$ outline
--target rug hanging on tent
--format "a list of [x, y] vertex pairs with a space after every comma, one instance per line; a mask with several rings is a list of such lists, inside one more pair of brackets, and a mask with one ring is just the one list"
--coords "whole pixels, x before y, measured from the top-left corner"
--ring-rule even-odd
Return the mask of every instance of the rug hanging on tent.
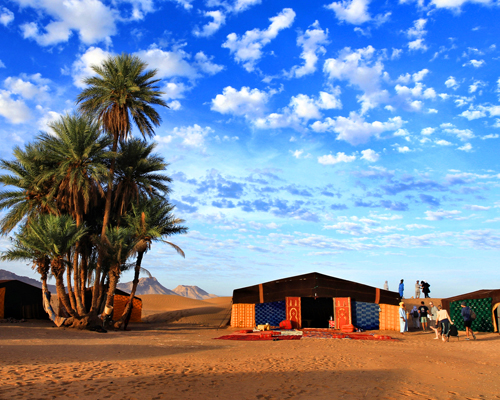
[[255, 325], [264, 324], [268, 323], [270, 325], [275, 327], [279, 326], [280, 322], [286, 319], [286, 301], [278, 301], [276, 302], [272, 302], [259, 304], [255, 304]]
[[379, 330], [379, 312], [380, 308], [378, 304], [362, 302], [354, 301], [352, 303], [352, 324], [356, 327], [365, 330]]

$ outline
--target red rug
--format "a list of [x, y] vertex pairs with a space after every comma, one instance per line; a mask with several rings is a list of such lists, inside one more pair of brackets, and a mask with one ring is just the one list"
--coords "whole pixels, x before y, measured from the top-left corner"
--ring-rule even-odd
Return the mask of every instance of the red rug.
[[370, 333], [343, 333], [338, 330], [316, 328], [306, 328], [302, 330], [302, 335], [287, 335], [285, 330], [283, 336], [280, 331], [275, 331], [253, 332], [250, 330], [243, 330], [229, 335], [225, 335], [214, 339], [227, 340], [258, 341], [267, 341], [271, 340], [275, 341], [282, 340], [300, 340], [301, 338], [308, 339], [341, 339], [364, 340], [398, 340], [389, 336]]

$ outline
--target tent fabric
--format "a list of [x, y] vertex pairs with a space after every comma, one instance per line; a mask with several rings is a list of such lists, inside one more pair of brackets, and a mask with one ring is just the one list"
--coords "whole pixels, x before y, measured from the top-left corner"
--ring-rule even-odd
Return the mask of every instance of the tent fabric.
[[[476, 318], [472, 323], [472, 330], [482, 332], [493, 332], [494, 330], [492, 315], [492, 298], [485, 298], [481, 299], [473, 299], [465, 300], [466, 305], [473, 309], [476, 314]], [[455, 301], [450, 304], [450, 317], [459, 330], [464, 331], [465, 329], [463, 318], [461, 315], [461, 305], [462, 301]]]
[[450, 304], [455, 301], [462, 301], [466, 300], [475, 299], [492, 298], [492, 304], [500, 303], [500, 289], [484, 289], [473, 292], [467, 293], [460, 295], [448, 298], [442, 299], [441, 303], [443, 308], [447, 310], [451, 315]]
[[265, 303], [259, 304], [255, 304], [255, 325], [265, 324], [268, 323], [272, 326], [279, 326], [280, 322], [286, 319], [286, 301], [278, 301], [276, 302]]
[[4, 319], [4, 315], [5, 299], [5, 288], [0, 288], [0, 319]]
[[3, 308], [3, 318], [28, 319], [48, 319], [48, 316], [44, 310], [43, 303], [42, 289], [18, 280], [0, 280], [0, 290], [3, 289], [4, 295]]
[[334, 304], [335, 326], [336, 329], [341, 329], [343, 325], [348, 325], [352, 324], [351, 297], [342, 297], [333, 299]]
[[379, 316], [379, 312], [380, 308], [378, 304], [372, 303], [358, 302], [354, 301], [352, 304], [352, 323], [355, 327], [360, 328], [364, 330], [378, 330], [380, 325]]
[[[123, 295], [115, 294], [114, 299], [113, 308], [114, 306], [113, 313], [113, 320], [119, 320], [121, 317], [129, 300], [130, 296], [128, 295]], [[132, 304], [132, 309], [130, 318], [129, 322], [141, 322], [142, 306], [142, 302], [140, 298], [134, 297]]]
[[255, 304], [243, 304], [233, 304], [232, 308], [231, 317], [231, 327], [246, 328], [255, 327]]
[[286, 319], [292, 321], [292, 328], [297, 329], [302, 326], [301, 309], [301, 301], [300, 297], [286, 297]]
[[380, 304], [379, 321], [379, 330], [387, 330], [398, 331], [400, 330], [399, 307], [391, 305], [384, 304]]
[[233, 290], [233, 303], [255, 304], [278, 301], [282, 301], [289, 297], [314, 298], [332, 298], [351, 297], [351, 300], [374, 303], [377, 299], [380, 303], [396, 305], [399, 303], [399, 293], [379, 289], [366, 285], [329, 276], [315, 272], [312, 273], [290, 277], [246, 287]]

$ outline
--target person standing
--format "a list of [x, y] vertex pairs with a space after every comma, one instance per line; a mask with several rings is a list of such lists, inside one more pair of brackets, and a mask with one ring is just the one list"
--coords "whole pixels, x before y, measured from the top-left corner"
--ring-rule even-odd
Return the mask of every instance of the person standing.
[[403, 298], [404, 290], [404, 281], [402, 278], [399, 285], [399, 294], [401, 299]]
[[437, 321], [437, 317], [438, 309], [433, 303], [434, 302], [430, 302], [429, 305], [430, 310], [428, 315], [429, 327], [435, 332], [436, 336], [434, 339], [439, 339], [439, 326]]
[[399, 307], [400, 325], [400, 333], [403, 334], [408, 331], [408, 326], [406, 310], [405, 304], [404, 302], [400, 302], [399, 304], [400, 308]]
[[465, 301], [461, 303], [461, 314], [464, 320], [464, 324], [466, 329], [466, 340], [470, 340], [469, 338], [469, 334], [472, 334], [472, 336], [475, 341], [476, 337], [471, 327], [472, 325], [471, 309], [467, 306]]
[[384, 284], [384, 290], [388, 291], [389, 290], [388, 281], [386, 280]]
[[422, 292], [424, 293], [424, 297], [427, 298], [429, 298], [430, 288], [429, 290], [430, 284], [428, 282], [424, 281], [422, 281], [422, 285], [423, 289]]
[[421, 290], [420, 292], [421, 286], [418, 280], [417, 279], [415, 286], [415, 299], [420, 298]]
[[424, 301], [421, 301], [421, 304], [419, 308], [418, 309], [420, 317], [420, 321], [422, 326], [423, 331], [425, 332], [427, 328], [427, 321], [428, 312], [429, 310], [427, 306], [425, 306]]
[[420, 328], [419, 319], [419, 312], [417, 306], [413, 306], [413, 308], [410, 313], [411, 317], [412, 315], [413, 324], [413, 328], [418, 329]]
[[437, 312], [438, 319], [438, 323], [441, 324], [442, 332], [441, 331], [443, 341], [449, 341], [450, 324], [451, 320], [447, 311], [448, 310], [442, 309], [442, 305], [438, 305], [438, 314]]

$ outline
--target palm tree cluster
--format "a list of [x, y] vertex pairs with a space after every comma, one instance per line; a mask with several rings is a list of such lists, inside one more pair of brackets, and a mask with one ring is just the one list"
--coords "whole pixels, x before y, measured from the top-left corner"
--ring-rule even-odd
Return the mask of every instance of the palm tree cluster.
[[[126, 308], [115, 327], [120, 327], [131, 311], [132, 300], [136, 290], [144, 254], [149, 250], [153, 242], [161, 241], [171, 246], [184, 257], [183, 251], [167, 239], [172, 235], [186, 233], [187, 229], [173, 213], [174, 207], [168, 200], [171, 179], [164, 173], [168, 165], [161, 156], [154, 153], [155, 145], [145, 140], [154, 135], [154, 127], [159, 126], [161, 119], [154, 105], [167, 107], [157, 86], [156, 70], [146, 70], [147, 65], [137, 57], [125, 54], [107, 58], [101, 65], [92, 67], [95, 75], [84, 80], [87, 86], [79, 95], [77, 101], [79, 113], [67, 114], [49, 125], [49, 131], [40, 133], [32, 143], [14, 149], [14, 160], [0, 160], [0, 168], [7, 172], [0, 176], [0, 182], [6, 187], [0, 193], [0, 209], [8, 211], [0, 221], [0, 231], [4, 236], [14, 231], [11, 248], [2, 253], [2, 260], [28, 260], [40, 274], [45, 296], [48, 276], [55, 277], [58, 300], [70, 316], [65, 322], [66, 326], [83, 327], [98, 323], [97, 315], [106, 307], [111, 309], [117, 284], [123, 271], [131, 268], [135, 270], [132, 292]], [[133, 126], [141, 132], [143, 139], [131, 138]], [[92, 288], [92, 302], [86, 305], [85, 295]], [[130, 262], [135, 255], [135, 262]]]

